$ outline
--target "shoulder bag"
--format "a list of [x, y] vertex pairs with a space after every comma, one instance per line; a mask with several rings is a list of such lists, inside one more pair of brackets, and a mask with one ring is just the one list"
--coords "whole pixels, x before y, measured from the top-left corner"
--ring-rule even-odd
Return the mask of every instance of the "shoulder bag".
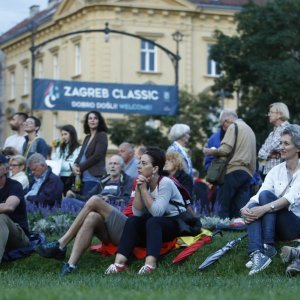
[[235, 127], [235, 140], [233, 148], [231, 153], [228, 158], [229, 159], [215, 158], [213, 159], [207, 171], [207, 173], [206, 180], [211, 183], [214, 184], [219, 185], [224, 183], [224, 179], [226, 172], [228, 162], [231, 160], [235, 151], [237, 139], [238, 132], [238, 128], [236, 123], [234, 123]]

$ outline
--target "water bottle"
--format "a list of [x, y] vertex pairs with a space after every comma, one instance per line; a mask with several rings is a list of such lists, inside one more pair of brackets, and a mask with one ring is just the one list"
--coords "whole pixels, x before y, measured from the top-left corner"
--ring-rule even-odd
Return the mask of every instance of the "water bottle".
[[81, 191], [82, 183], [80, 174], [77, 174], [75, 178], [74, 187], [74, 192], [79, 193]]

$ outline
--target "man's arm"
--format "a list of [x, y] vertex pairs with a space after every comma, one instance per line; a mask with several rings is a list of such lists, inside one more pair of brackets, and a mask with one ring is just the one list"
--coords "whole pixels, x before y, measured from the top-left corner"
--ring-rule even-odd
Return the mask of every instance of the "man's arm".
[[14, 212], [14, 211], [19, 204], [20, 203], [20, 199], [16, 196], [9, 196], [6, 201], [6, 202], [0, 204], [0, 213], [9, 213], [7, 214]]

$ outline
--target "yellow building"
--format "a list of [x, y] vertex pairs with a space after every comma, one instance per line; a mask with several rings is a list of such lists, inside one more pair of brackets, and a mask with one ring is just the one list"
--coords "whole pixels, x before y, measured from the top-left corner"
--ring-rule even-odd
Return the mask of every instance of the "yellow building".
[[[30, 49], [33, 39], [35, 45], [70, 32], [95, 29], [104, 29], [107, 21], [112, 29], [137, 35], [152, 40], [175, 53], [178, 48], [181, 59], [179, 63], [179, 88], [195, 94], [207, 90], [213, 83], [213, 79], [218, 75], [217, 64], [209, 59], [209, 50], [214, 41], [213, 35], [216, 28], [231, 36], [235, 33], [234, 15], [247, 0], [238, 0], [109, 0], [49, 0], [48, 9], [39, 12], [39, 6], [32, 6], [30, 11], [32, 15], [0, 37], [0, 45], [3, 52], [0, 57], [2, 68], [0, 78], [3, 91], [0, 95], [5, 116], [2, 120], [3, 135], [1, 140], [11, 133], [6, 121], [11, 114], [17, 111], [31, 112], [31, 97], [32, 61]], [[35, 78], [43, 78], [92, 82], [125, 83], [172, 85], [175, 80], [174, 66], [166, 53], [149, 43], [125, 35], [112, 33], [108, 36], [101, 32], [94, 33], [80, 33], [60, 38], [46, 44], [35, 51]], [[42, 121], [41, 133], [49, 143], [59, 137], [59, 126], [68, 123], [74, 124], [79, 133], [79, 138], [83, 137], [81, 122], [84, 112], [48, 111], [33, 111], [34, 115], [38, 116]], [[177, 31], [183, 34], [182, 41], [176, 43], [172, 36]], [[111, 120], [123, 117], [118, 114], [104, 114], [105, 118]]]

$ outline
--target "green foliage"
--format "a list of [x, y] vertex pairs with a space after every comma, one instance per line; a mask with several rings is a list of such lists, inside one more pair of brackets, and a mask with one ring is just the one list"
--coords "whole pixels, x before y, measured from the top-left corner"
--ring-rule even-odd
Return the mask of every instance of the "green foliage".
[[[113, 262], [114, 257], [103, 257], [98, 253], [86, 252], [80, 261], [79, 268], [69, 276], [61, 278], [59, 272], [62, 265], [61, 261], [41, 258], [36, 254], [21, 260], [1, 264], [0, 273], [1, 280], [0, 284], [1, 294], [0, 299], [20, 299], [24, 300], [43, 299], [130, 299], [185, 299], [219, 299], [230, 300], [237, 297], [242, 300], [269, 299], [283, 299], [295, 300], [299, 298], [300, 289], [299, 278], [288, 279], [284, 274], [285, 266], [277, 255], [273, 260], [272, 264], [262, 272], [254, 276], [248, 276], [249, 270], [244, 266], [248, 259], [247, 252], [247, 238], [236, 247], [224, 255], [219, 261], [202, 272], [197, 269], [208, 255], [225, 245], [227, 241], [242, 235], [243, 233], [224, 232], [224, 237], [215, 237], [212, 243], [204, 246], [182, 263], [174, 265], [171, 260], [183, 249], [176, 250], [160, 258], [157, 271], [147, 276], [138, 276], [136, 273], [143, 264], [142, 260], [131, 260], [129, 267], [123, 273], [109, 276], [104, 274], [105, 269]], [[58, 236], [48, 236], [48, 240], [52, 240]], [[68, 247], [67, 256], [69, 256], [71, 247]], [[283, 243], [275, 245], [279, 248]], [[99, 243], [96, 239], [93, 243]]]
[[[190, 126], [191, 130], [191, 136], [189, 146], [194, 167], [203, 173], [203, 154], [199, 147], [206, 142], [207, 137], [211, 135], [213, 127], [215, 127], [218, 122], [219, 108], [219, 100], [215, 97], [205, 93], [202, 93], [196, 96], [184, 91], [179, 91], [179, 113], [178, 117], [172, 116], [128, 116], [127, 120], [114, 121], [114, 122], [110, 124], [110, 138], [113, 144], [118, 145], [125, 141], [129, 142], [135, 145], [156, 146], [166, 150], [170, 144], [168, 137], [168, 131], [175, 123], [184, 123]], [[148, 120], [158, 121], [158, 128], [152, 128], [146, 125]]]
[[46, 233], [44, 234], [61, 234], [67, 231], [68, 228], [70, 227], [76, 216], [77, 215], [71, 214], [66, 214], [59, 212], [55, 212], [57, 213], [50, 213], [46, 216], [44, 216], [40, 213], [29, 213], [28, 216], [29, 227], [33, 231]]
[[299, 122], [300, 94], [300, 41], [298, 37], [300, 33], [299, 17], [300, 13], [300, 2], [296, 0], [276, 0], [268, 2], [264, 5], [256, 5], [252, 2], [244, 6], [243, 10], [236, 15], [238, 36], [228, 37], [220, 31], [216, 32], [217, 44], [211, 48], [211, 58], [220, 63], [223, 74], [215, 83], [214, 90], [223, 89], [230, 92], [236, 92], [240, 97], [240, 104], [239, 113], [254, 130], [260, 143], [264, 140], [269, 130], [266, 125], [267, 121], [266, 114], [269, 104], [279, 101], [285, 102], [289, 107], [291, 114], [291, 122], [295, 123]]

